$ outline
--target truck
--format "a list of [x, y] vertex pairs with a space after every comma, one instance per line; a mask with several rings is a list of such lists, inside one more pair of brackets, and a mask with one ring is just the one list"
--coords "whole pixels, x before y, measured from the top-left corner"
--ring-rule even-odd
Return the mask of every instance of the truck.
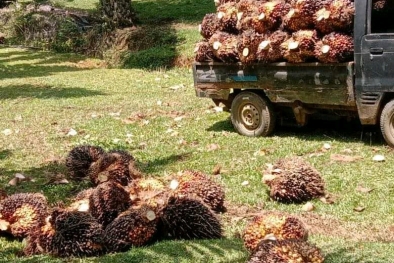
[[240, 63], [204, 62], [193, 62], [193, 69], [194, 86], [197, 97], [212, 99], [216, 105], [223, 104], [231, 113], [231, 121], [236, 131], [244, 136], [268, 136], [273, 132], [278, 119], [284, 116], [289, 116], [295, 120], [297, 125], [302, 126], [307, 124], [309, 118], [317, 114], [331, 114], [352, 118], [358, 118], [362, 125], [379, 125], [383, 136], [389, 146], [394, 147], [394, 26], [389, 15], [384, 16], [373, 13], [372, 0], [354, 0], [355, 10], [353, 31], [354, 53], [352, 61], [344, 63], [322, 63], [318, 62], [298, 63], [279, 62], [266, 64], [258, 63], [244, 65]]

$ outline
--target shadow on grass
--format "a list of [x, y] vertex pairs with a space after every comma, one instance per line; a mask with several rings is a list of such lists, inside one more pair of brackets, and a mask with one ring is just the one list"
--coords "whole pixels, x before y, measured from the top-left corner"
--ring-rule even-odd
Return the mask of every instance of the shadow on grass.
[[323, 262], [330, 263], [383, 263], [392, 262], [381, 258], [380, 259], [375, 257], [373, 260], [366, 259], [365, 256], [360, 253], [357, 253], [363, 248], [353, 246], [353, 247], [342, 248], [338, 248], [338, 249], [325, 255], [325, 261]]
[[155, 173], [164, 170], [166, 166], [172, 163], [179, 162], [187, 161], [188, 159], [192, 154], [190, 151], [189, 153], [187, 153], [172, 155], [163, 158], [159, 158], [144, 164], [138, 164], [139, 168], [140, 166], [144, 173]]
[[61, 88], [49, 86], [16, 85], [12, 85], [10, 86], [0, 87], [0, 100], [10, 99], [25, 98], [51, 99], [56, 98], [73, 98], [93, 96], [105, 95], [105, 93], [85, 89], [81, 88]]
[[7, 158], [12, 155], [12, 151], [5, 149], [7, 150], [1, 150], [0, 153], [0, 160], [3, 160]]

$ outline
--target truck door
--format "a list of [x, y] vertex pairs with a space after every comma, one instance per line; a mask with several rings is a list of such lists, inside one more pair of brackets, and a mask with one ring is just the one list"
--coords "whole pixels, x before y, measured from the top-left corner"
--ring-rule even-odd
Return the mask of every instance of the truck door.
[[383, 92], [394, 91], [394, 14], [390, 8], [383, 10], [375, 10], [371, 6], [368, 13], [369, 19], [367, 19], [369, 22], [367, 33], [362, 39], [361, 48], [361, 67], [362, 73], [361, 80], [363, 88], [363, 92]]

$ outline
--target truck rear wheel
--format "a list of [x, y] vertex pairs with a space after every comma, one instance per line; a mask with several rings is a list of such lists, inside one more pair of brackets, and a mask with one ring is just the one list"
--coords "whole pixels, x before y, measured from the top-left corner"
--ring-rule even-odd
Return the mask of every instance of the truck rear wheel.
[[389, 146], [394, 147], [394, 100], [392, 100], [384, 106], [383, 110], [380, 117], [380, 126], [382, 134], [385, 140]]
[[273, 131], [275, 126], [275, 118], [273, 108], [269, 100], [255, 93], [246, 91], [238, 94], [234, 99], [231, 106], [231, 120], [234, 127], [239, 134], [247, 136], [266, 136], [270, 135]]

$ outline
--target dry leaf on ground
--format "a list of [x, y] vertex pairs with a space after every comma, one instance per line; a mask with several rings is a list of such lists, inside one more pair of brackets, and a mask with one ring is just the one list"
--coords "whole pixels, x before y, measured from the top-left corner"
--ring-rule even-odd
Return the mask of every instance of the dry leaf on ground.
[[362, 157], [360, 156], [354, 156], [339, 154], [331, 154], [330, 158], [332, 161], [345, 162], [354, 162], [362, 159]]
[[364, 187], [360, 185], [358, 187], [357, 185], [356, 191], [363, 193], [369, 193], [375, 189], [371, 188]]

